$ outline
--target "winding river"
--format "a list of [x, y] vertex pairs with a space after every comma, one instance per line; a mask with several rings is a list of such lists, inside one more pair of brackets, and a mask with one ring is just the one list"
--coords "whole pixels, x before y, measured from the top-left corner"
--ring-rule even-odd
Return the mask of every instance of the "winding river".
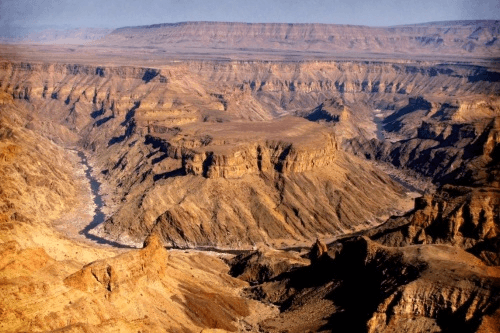
[[[106, 217], [102, 210], [104, 204], [102, 196], [100, 193], [100, 182], [92, 175], [93, 169], [88, 162], [86, 155], [82, 151], [74, 150], [77, 152], [84, 170], [85, 170], [85, 175], [89, 183], [95, 207], [92, 221], [81, 230], [80, 229], [79, 234], [98, 244], [107, 245], [119, 248], [134, 248], [136, 247], [129, 246], [94, 235], [90, 231], [104, 222]], [[210, 252], [222, 254], [230, 254], [235, 255], [252, 252], [254, 250], [232, 249], [221, 249], [216, 247], [204, 246], [201, 246], [192, 248], [172, 247], [165, 247], [168, 249], [173, 249], [189, 251], [197, 251]], [[411, 191], [420, 192], [420, 190], [414, 187], [400, 178], [395, 176], [390, 176], [395, 180]], [[282, 248], [282, 250], [289, 251], [295, 251], [299, 252], [309, 249], [309, 246], [297, 246], [295, 247], [290, 247]], [[338, 239], [356, 235], [362, 233], [358, 231], [351, 234], [341, 235], [329, 241], [331, 243]], [[380, 134], [383, 136], [380, 130]]]
[[83, 229], [78, 233], [84, 236], [88, 239], [100, 244], [106, 245], [110, 245], [114, 247], [123, 248], [133, 248], [133, 247], [103, 238], [90, 233], [91, 230], [99, 225], [105, 221], [105, 215], [102, 211], [103, 205], [103, 201], [102, 197], [100, 193], [100, 182], [95, 179], [92, 174], [93, 169], [89, 164], [85, 154], [81, 151], [77, 151], [79, 156], [81, 160], [81, 163], [84, 167], [86, 177], [89, 182], [95, 208], [92, 221]]

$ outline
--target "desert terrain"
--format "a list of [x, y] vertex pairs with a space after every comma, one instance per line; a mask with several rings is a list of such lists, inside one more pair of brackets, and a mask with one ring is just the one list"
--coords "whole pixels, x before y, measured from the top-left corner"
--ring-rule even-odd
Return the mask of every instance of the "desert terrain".
[[320, 24], [260, 24], [197, 22], [34, 34], [27, 40], [9, 40], [0, 45], [0, 274], [0, 332], [500, 332], [500, 21], [455, 21], [379, 28]]

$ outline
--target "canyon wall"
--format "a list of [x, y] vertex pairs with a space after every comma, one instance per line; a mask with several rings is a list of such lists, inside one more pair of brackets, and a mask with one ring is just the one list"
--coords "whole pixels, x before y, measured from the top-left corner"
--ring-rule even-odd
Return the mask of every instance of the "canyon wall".
[[424, 54], [473, 56], [493, 56], [498, 53], [500, 47], [497, 38], [500, 32], [499, 21], [456, 21], [387, 27], [376, 27], [324, 24], [278, 24], [274, 23], [264, 24], [210, 22], [188, 22], [135, 27], [118, 28], [99, 42], [106, 45], [142, 47], [188, 49], [193, 53], [198, 49], [224, 49], [226, 53], [232, 50], [250, 50], [257, 49], [262, 52], [266, 50], [296, 52], [350, 53], [361, 52], [376, 54]]
[[[32, 107], [38, 117], [29, 123], [55, 141], [67, 145], [79, 144], [92, 152], [92, 162], [101, 173], [96, 176], [106, 185], [108, 221], [96, 231], [99, 235], [139, 244], [149, 233], [160, 233], [167, 243], [174, 245], [211, 245], [240, 246], [263, 242], [309, 241], [320, 235], [335, 235], [377, 224], [375, 215], [395, 211], [403, 192], [390, 179], [358, 159], [344, 154], [339, 148], [345, 137], [357, 136], [374, 137], [373, 109], [379, 108], [387, 112], [412, 101], [413, 96], [424, 95], [436, 104], [455, 96], [459, 101], [469, 98], [492, 98], [500, 89], [493, 69], [479, 66], [425, 62], [377, 62], [349, 61], [282, 63], [264, 62], [205, 62], [187, 61], [157, 68], [2, 62], [0, 88], [20, 103]], [[324, 126], [308, 120], [315, 120], [320, 107], [334, 115], [325, 121], [336, 126]]]

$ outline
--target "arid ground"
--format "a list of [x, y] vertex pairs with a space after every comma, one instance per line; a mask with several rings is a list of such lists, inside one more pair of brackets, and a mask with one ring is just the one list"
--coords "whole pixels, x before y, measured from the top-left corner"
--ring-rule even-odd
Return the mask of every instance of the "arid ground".
[[80, 30], [61, 35], [33, 35], [31, 40], [0, 43], [0, 299], [0, 332], [500, 332], [500, 21], [455, 21], [381, 28], [319, 24], [259, 24], [194, 22], [103, 30]]

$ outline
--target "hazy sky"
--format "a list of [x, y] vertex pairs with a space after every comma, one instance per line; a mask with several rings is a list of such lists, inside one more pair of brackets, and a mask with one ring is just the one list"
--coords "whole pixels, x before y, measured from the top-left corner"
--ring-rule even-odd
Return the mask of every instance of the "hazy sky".
[[0, 0], [0, 30], [27, 27], [31, 28], [64, 27], [115, 27], [186, 21], [230, 21], [247, 22], [326, 23], [368, 25], [375, 26], [448, 20], [475, 19], [500, 19], [500, 0], [422, 0], [418, 1], [382, 0], [234, 0], [146, 0], [139, 1], [121, 0]]

